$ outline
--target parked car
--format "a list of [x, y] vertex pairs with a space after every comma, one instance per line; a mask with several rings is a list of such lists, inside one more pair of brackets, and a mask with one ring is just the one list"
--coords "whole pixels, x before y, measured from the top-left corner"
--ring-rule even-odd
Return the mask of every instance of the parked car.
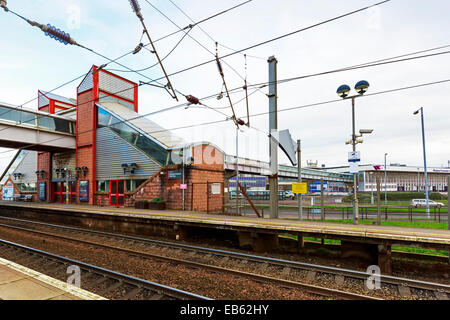
[[[411, 206], [418, 208], [419, 207], [426, 207], [426, 199], [414, 199], [412, 200], [411, 201]], [[434, 200], [429, 200], [429, 206], [431, 207], [435, 207], [439, 208], [444, 207], [444, 205], [443, 203], [432, 201]]]
[[288, 190], [284, 192], [285, 199], [286, 198], [294, 200], [295, 198], [295, 194], [290, 190]]

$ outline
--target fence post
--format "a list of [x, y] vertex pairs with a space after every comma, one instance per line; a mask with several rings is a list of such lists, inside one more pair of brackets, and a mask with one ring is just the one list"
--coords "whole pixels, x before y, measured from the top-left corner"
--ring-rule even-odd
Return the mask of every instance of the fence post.
[[324, 203], [324, 181], [325, 180], [321, 179], [321, 218], [322, 222], [325, 222], [325, 218]]

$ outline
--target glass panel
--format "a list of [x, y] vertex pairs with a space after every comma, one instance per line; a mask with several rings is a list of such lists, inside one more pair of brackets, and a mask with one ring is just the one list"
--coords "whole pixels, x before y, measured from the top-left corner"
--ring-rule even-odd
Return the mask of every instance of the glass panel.
[[113, 206], [117, 204], [116, 201], [116, 196], [111, 196], [111, 205]]
[[135, 186], [135, 190], [139, 188], [142, 184], [146, 182], [148, 180], [135, 180], [136, 185]]
[[140, 133], [117, 118], [111, 115], [106, 111], [101, 108], [98, 108], [98, 123], [99, 127], [108, 127], [129, 143], [136, 146], [148, 155], [157, 161], [161, 164], [165, 165], [167, 161], [168, 151], [164, 148], [159, 145], [155, 142], [148, 136]]
[[125, 197], [122, 196], [118, 197], [118, 205], [122, 205], [120, 206], [124, 205], [124, 198]]
[[76, 183], [77, 182], [73, 181], [71, 182], [70, 183], [70, 189], [71, 187], [70, 191], [72, 192], [76, 192]]
[[60, 192], [61, 190], [61, 188], [60, 183], [55, 183], [55, 192]]
[[60, 201], [61, 199], [59, 194], [55, 194], [55, 201], [56, 203], [60, 203]]
[[107, 189], [107, 182], [105, 181], [98, 181], [97, 184], [97, 191], [100, 192], [105, 192], [109, 191]]
[[76, 203], [76, 194], [72, 194], [71, 199], [71, 203]]
[[147, 137], [141, 134], [140, 134], [137, 139], [135, 145], [150, 156], [157, 161], [162, 164], [166, 164], [168, 151], [164, 149]]
[[111, 184], [111, 194], [116, 194], [117, 192], [117, 181], [116, 182], [115, 180], [110, 182]]
[[128, 192], [132, 192], [133, 190], [133, 180], [126, 180], [125, 183], [126, 184], [125, 187], [125, 191]]
[[124, 181], [119, 181], [118, 184], [118, 194], [124, 194]]
[[74, 123], [70, 121], [66, 120], [53, 118], [51, 117], [43, 116], [39, 116], [38, 119], [38, 125], [41, 127], [45, 128], [59, 132], [66, 133], [74, 133]]

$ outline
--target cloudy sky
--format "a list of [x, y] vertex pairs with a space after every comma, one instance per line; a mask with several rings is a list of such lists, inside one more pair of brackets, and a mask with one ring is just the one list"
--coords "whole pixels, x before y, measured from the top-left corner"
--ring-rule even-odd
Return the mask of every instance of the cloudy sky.
[[[278, 61], [278, 80], [327, 71], [439, 47], [450, 45], [449, 2], [444, 0], [393, 0], [385, 4], [247, 51], [247, 69], [243, 54], [236, 54], [223, 60], [226, 81], [229, 88], [243, 87], [245, 74], [250, 84], [268, 82], [268, 57], [275, 56]], [[293, 108], [337, 99], [336, 90], [341, 83], [353, 86], [359, 80], [368, 80], [371, 85], [368, 94], [450, 79], [450, 55], [444, 55], [320, 76], [285, 83], [278, 86], [278, 110], [291, 109], [279, 113], [279, 129], [290, 129], [293, 139], [302, 139], [303, 165], [309, 160], [332, 166], [345, 165], [351, 147], [344, 144], [351, 138], [351, 102], [343, 101], [302, 108]], [[412, 113], [420, 107], [424, 107], [427, 145], [427, 159], [430, 166], [442, 167], [450, 160], [450, 81], [442, 84], [358, 98], [356, 102], [356, 129], [374, 129], [373, 135], [365, 136], [363, 145], [358, 145], [364, 163], [381, 164], [388, 152], [388, 162], [423, 166], [420, 118]], [[239, 8], [203, 23], [193, 29], [163, 63], [170, 74], [212, 59], [216, 49], [215, 40], [219, 43], [219, 55], [225, 55], [267, 40], [376, 3], [376, 0], [254, 0]], [[63, 45], [51, 39], [12, 14], [0, 11], [0, 101], [18, 105], [36, 97], [38, 89], [50, 90], [87, 72], [91, 66], [104, 64], [108, 61], [81, 48]], [[141, 39], [142, 29], [127, 0], [45, 0], [9, 0], [8, 5], [12, 10], [40, 23], [50, 23], [69, 33], [78, 42], [110, 58], [116, 58], [134, 49]], [[184, 28], [194, 21], [199, 21], [244, 1], [240, 0], [212, 1], [181, 0], [139, 0], [147, 26], [154, 41], [180, 29], [149, 4], [153, 5], [180, 27]], [[235, 154], [235, 127], [231, 121], [185, 129], [177, 128], [226, 118], [221, 113], [205, 108], [187, 108], [182, 107], [148, 116], [153, 120], [189, 141], [211, 141], [230, 154]], [[173, 76], [170, 80], [179, 92], [201, 98], [220, 93], [222, 89], [222, 81], [215, 64], [211, 63]], [[239, 156], [268, 161], [268, 115], [250, 117], [251, 127], [240, 134]], [[139, 113], [147, 114], [178, 105], [164, 90], [142, 85], [139, 90]], [[141, 69], [152, 65], [157, 61], [151, 52], [144, 50], [135, 55], [129, 55], [119, 61], [130, 69]], [[250, 90], [249, 106], [251, 115], [268, 112], [267, 87], [258, 91]], [[139, 74], [113, 71], [136, 82], [160, 78], [163, 71], [157, 66]], [[155, 43], [161, 58], [172, 50], [185, 33], [180, 33]], [[226, 99], [214, 99], [203, 101], [210, 107], [231, 115]], [[74, 99], [78, 80], [54, 92]], [[14, 153], [6, 149], [0, 149], [0, 171], [7, 165]], [[242, 102], [234, 105], [239, 117], [246, 117], [246, 105]], [[244, 98], [243, 91], [231, 95], [234, 103]], [[125, 70], [122, 66], [110, 64], [106, 69]], [[426, 54], [448, 51], [450, 47], [424, 53]], [[287, 157], [280, 154], [280, 163], [288, 163]], [[36, 99], [25, 107], [37, 108]], [[183, 10], [186, 16], [174, 4]]]

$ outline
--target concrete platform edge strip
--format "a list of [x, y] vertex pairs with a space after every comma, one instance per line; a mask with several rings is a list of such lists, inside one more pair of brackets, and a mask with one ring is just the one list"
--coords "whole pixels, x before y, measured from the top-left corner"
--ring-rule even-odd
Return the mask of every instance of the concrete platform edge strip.
[[5, 266], [32, 278], [70, 294], [84, 300], [109, 300], [105, 298], [82, 289], [72, 285], [68, 284], [56, 279], [50, 277], [36, 271], [15, 263], [2, 258], [0, 258], [0, 264]]

